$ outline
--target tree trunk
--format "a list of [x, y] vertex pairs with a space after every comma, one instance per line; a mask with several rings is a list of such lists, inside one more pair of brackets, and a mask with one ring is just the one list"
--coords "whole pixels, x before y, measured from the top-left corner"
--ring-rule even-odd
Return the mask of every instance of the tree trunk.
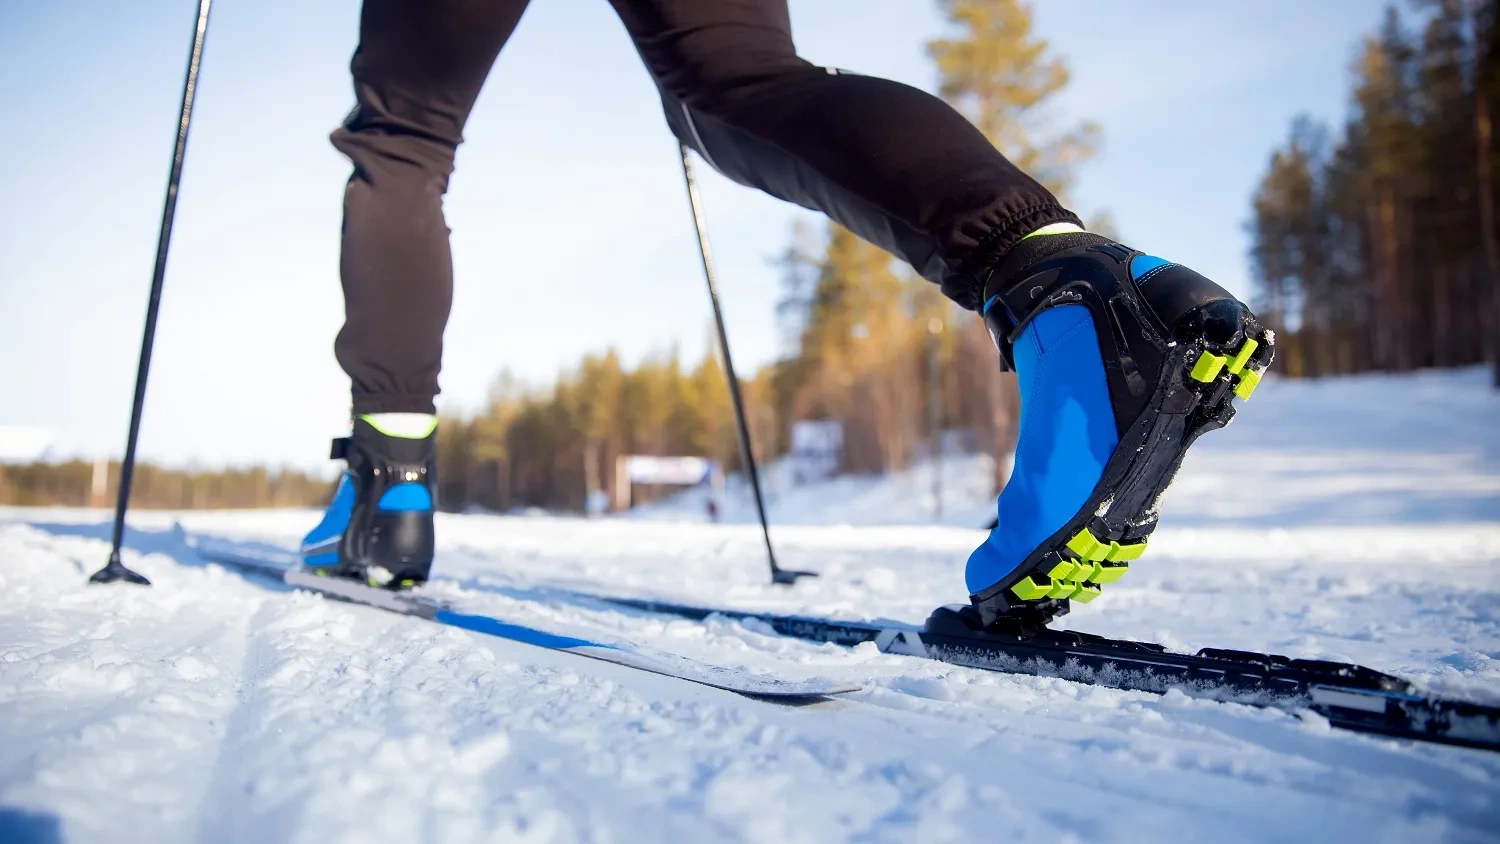
[[1500, 244], [1497, 244], [1494, 201], [1492, 141], [1492, 126], [1485, 83], [1486, 58], [1481, 58], [1479, 65], [1479, 80], [1476, 86], [1476, 104], [1477, 166], [1481, 236], [1485, 260], [1484, 269], [1491, 295], [1489, 326], [1485, 332], [1484, 346], [1493, 370], [1493, 385], [1500, 390]]
[[1452, 365], [1454, 357], [1451, 353], [1453, 338], [1453, 331], [1450, 322], [1452, 311], [1452, 293], [1448, 269], [1447, 265], [1435, 264], [1432, 267], [1432, 294], [1430, 306], [1431, 324], [1431, 351], [1433, 364], [1440, 368]]
[[994, 462], [994, 483], [996, 494], [1003, 490], [1010, 478], [1014, 464], [1014, 453], [1018, 441], [1020, 416], [1022, 409], [1017, 379], [1014, 371], [999, 374], [993, 410]]
[[596, 492], [600, 490], [599, 470], [599, 440], [590, 436], [586, 441], [584, 452], [584, 478], [585, 482], [584, 501], [585, 514], [591, 517], [595, 515], [589, 508]]
[[1404, 369], [1407, 356], [1404, 346], [1404, 317], [1401, 312], [1399, 264], [1400, 254], [1397, 231], [1395, 200], [1389, 187], [1381, 190], [1377, 214], [1379, 275], [1381, 287], [1376, 307], [1378, 342], [1378, 352], [1384, 366], [1395, 369]]

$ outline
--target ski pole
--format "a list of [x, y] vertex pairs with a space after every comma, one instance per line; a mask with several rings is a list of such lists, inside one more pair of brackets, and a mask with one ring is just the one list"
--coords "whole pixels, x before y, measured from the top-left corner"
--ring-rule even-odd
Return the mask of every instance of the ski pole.
[[716, 325], [720, 348], [737, 423], [740, 451], [752, 489], [762, 530], [773, 584], [794, 584], [798, 578], [818, 576], [816, 572], [783, 569], [777, 563], [769, 534], [768, 521], [748, 427], [739, 383], [733, 365], [721, 306], [717, 290], [699, 193], [692, 171], [688, 147], [679, 143], [682, 167], [699, 245], [701, 258]]
[[122, 461], [117, 503], [114, 517], [111, 552], [107, 564], [89, 578], [91, 583], [110, 583], [120, 580], [148, 586], [150, 580], [123, 565], [120, 554], [126, 513], [128, 507], [147, 380], [166, 267], [168, 251], [200, 65], [208, 23], [211, 0], [198, 0], [195, 28], [184, 84], [173, 155], [159, 233], [152, 284], [145, 322], [125, 453]]

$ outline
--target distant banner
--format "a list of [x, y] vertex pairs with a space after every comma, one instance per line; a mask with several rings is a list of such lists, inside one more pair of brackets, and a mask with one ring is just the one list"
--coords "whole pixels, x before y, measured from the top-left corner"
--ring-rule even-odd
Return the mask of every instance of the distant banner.
[[708, 480], [712, 473], [714, 462], [704, 457], [668, 457], [636, 455], [625, 457], [625, 467], [629, 482], [637, 484], [691, 485], [696, 485]]

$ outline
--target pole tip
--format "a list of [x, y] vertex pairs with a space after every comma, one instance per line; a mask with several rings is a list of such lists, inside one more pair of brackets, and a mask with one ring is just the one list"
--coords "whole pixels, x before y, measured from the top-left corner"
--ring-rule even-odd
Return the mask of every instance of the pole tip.
[[150, 582], [147, 578], [124, 566], [117, 555], [112, 555], [106, 566], [93, 574], [89, 579], [90, 584], [107, 584], [122, 580], [128, 583], [149, 586]]
[[814, 578], [820, 575], [816, 572], [784, 569], [778, 568], [772, 571], [772, 581], [774, 584], [789, 585], [794, 585], [798, 579], [805, 577], [810, 578]]

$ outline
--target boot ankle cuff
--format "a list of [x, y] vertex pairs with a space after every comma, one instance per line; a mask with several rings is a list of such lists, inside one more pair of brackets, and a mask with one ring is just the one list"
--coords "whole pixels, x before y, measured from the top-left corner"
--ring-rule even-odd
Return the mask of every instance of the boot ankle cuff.
[[414, 395], [355, 392], [352, 397], [352, 409], [354, 417], [378, 413], [405, 413], [436, 414], [434, 397], [425, 395]]
[[1010, 284], [1013, 279], [1031, 266], [1054, 254], [1075, 248], [1113, 243], [1110, 239], [1088, 232], [1069, 232], [1027, 238], [1020, 240], [1006, 252], [985, 277], [982, 289], [982, 305]]

